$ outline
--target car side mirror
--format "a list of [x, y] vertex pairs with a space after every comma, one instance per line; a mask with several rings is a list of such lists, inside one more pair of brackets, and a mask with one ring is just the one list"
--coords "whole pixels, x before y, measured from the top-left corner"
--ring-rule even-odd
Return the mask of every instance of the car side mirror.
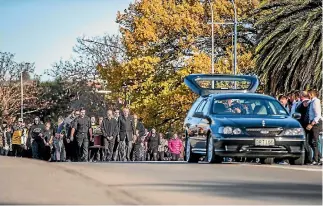
[[292, 117], [298, 120], [301, 119], [301, 114], [299, 113], [295, 113], [291, 115], [293, 116]]
[[208, 120], [209, 124], [211, 124], [212, 120], [210, 117], [210, 116], [202, 114], [204, 113], [202, 112], [197, 112], [193, 115], [195, 116], [193, 117], [200, 118]]

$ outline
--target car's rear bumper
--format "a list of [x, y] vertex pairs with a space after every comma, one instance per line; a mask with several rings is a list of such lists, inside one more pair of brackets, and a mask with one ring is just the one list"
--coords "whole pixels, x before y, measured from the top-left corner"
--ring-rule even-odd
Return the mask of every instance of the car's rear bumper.
[[304, 152], [304, 143], [305, 141], [303, 137], [263, 137], [265, 139], [275, 139], [275, 145], [271, 146], [255, 146], [255, 139], [258, 139], [262, 137], [241, 137], [243, 138], [214, 138], [214, 142], [215, 154], [220, 156], [231, 157], [257, 157], [261, 158], [263, 157], [290, 158], [296, 158], [301, 156]]

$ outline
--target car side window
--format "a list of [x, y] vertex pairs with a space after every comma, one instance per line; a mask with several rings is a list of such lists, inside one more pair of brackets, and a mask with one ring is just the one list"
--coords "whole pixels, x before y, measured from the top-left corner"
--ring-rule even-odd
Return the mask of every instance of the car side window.
[[209, 109], [210, 101], [206, 100], [206, 104], [204, 106], [202, 110], [203, 114], [206, 115], [207, 114]]
[[203, 100], [202, 101], [197, 108], [195, 112], [198, 113], [199, 112], [203, 112], [203, 109], [207, 102], [205, 99]]
[[193, 105], [192, 106], [187, 115], [188, 116], [192, 116], [196, 110], [199, 105], [200, 105], [201, 101], [201, 99], [197, 99]]

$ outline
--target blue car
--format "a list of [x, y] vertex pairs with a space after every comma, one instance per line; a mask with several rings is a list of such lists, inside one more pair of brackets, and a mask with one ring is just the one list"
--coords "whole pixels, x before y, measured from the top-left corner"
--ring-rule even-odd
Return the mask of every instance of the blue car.
[[265, 95], [255, 93], [260, 81], [254, 76], [215, 75], [193, 74], [185, 77], [185, 84], [195, 93], [199, 96], [189, 111], [185, 119], [184, 124], [186, 139], [185, 158], [187, 162], [198, 162], [201, 157], [206, 156], [207, 163], [221, 163], [224, 157], [229, 157], [236, 158], [240, 157], [253, 158], [259, 158], [263, 164], [272, 164], [275, 158], [282, 159], [288, 159], [291, 164], [300, 165], [304, 165], [305, 153], [304, 149], [305, 137], [304, 130], [297, 120], [302, 116], [297, 113], [290, 116], [284, 107], [275, 98]]

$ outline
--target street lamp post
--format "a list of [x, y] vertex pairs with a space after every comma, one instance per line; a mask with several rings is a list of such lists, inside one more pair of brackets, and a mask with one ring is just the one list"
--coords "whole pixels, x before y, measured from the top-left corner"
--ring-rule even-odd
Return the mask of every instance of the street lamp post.
[[23, 122], [23, 102], [24, 104], [23, 99], [23, 65], [20, 65], [20, 73], [21, 87], [21, 118]]
[[237, 22], [238, 24], [237, 19], [237, 13], [236, 6], [234, 0], [231, 0], [232, 5], [233, 3], [234, 13], [234, 75], [236, 75], [237, 69]]
[[25, 71], [28, 71], [28, 68], [30, 63], [25, 63], [25, 65], [24, 65], [20, 64], [20, 79], [21, 83], [20, 81], [21, 85], [21, 117], [22, 121], [24, 121], [23, 118], [23, 113], [24, 101], [24, 97], [23, 82], [23, 71], [24, 73], [23, 67], [25, 66]]
[[[210, 4], [211, 12], [211, 22], [212, 24], [211, 29], [212, 27], [211, 31], [212, 33], [211, 37], [212, 35], [212, 48], [211, 53], [212, 51], [211, 58], [211, 69], [212, 67], [211, 73], [214, 74], [214, 14], [213, 5], [211, 1], [212, 0], [208, 0], [209, 4]], [[214, 89], [214, 81], [212, 81], [212, 89]]]
[[212, 0], [208, 0], [209, 3], [211, 8], [211, 21], [212, 27], [211, 25], [212, 30], [211, 28], [212, 32], [212, 55], [211, 53], [212, 57], [211, 57], [212, 59], [212, 63], [211, 61], [212, 69], [212, 74], [214, 74], [214, 14], [213, 5], [211, 1]]
[[123, 100], [125, 101], [124, 105], [126, 108], [127, 104], [127, 85], [125, 81], [122, 86], [124, 90], [125, 99]]
[[[226, 22], [222, 23], [218, 22], [214, 23], [213, 18], [214, 13], [213, 12], [213, 7], [210, 0], [208, 0], [209, 4], [211, 5], [212, 23], [211, 22], [212, 26], [212, 75], [214, 72], [214, 32], [214, 24], [223, 24], [221, 25], [233, 24], [234, 26], [234, 53], [233, 72], [235, 76], [237, 72], [237, 34], [237, 23], [238, 25], [237, 18], [237, 12], [235, 2], [234, 0], [228, 0], [232, 3], [234, 11], [234, 22]], [[212, 80], [212, 88], [214, 88], [214, 83]], [[234, 84], [234, 88], [236, 89], [236, 81]]]

